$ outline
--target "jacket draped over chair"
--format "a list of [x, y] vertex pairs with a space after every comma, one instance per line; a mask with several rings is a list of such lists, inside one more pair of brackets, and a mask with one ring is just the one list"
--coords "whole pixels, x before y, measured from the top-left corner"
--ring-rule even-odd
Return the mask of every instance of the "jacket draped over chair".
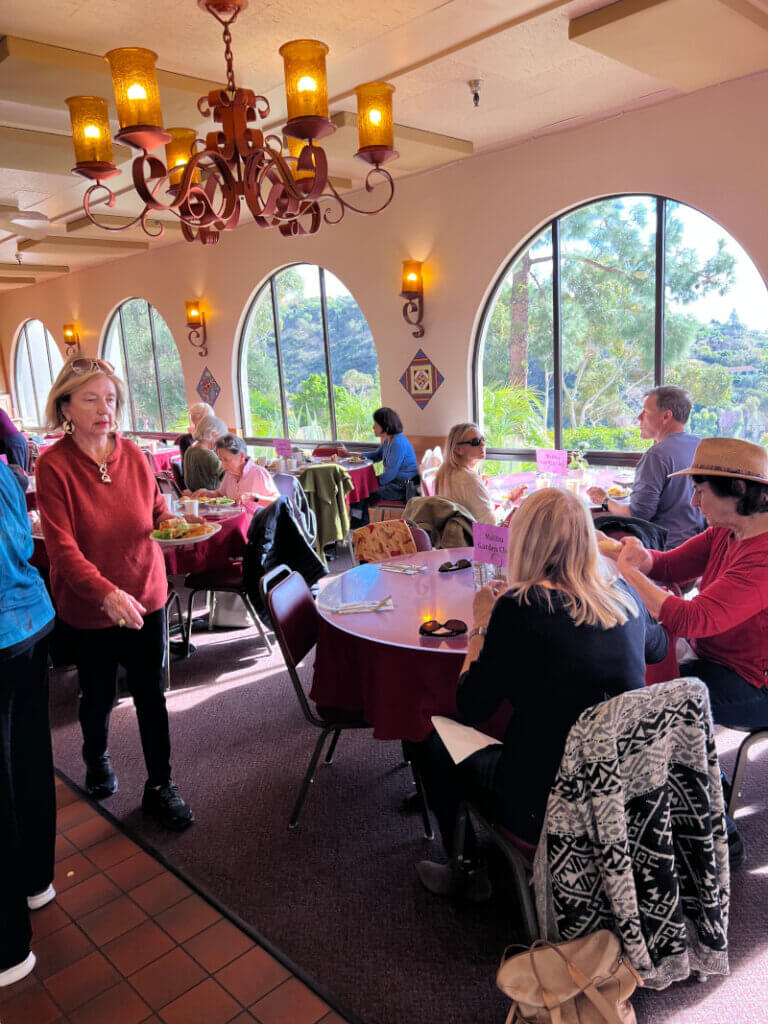
[[429, 536], [433, 548], [449, 548], [473, 546], [473, 531], [472, 526], [475, 521], [470, 512], [461, 505], [446, 498], [436, 497], [417, 497], [409, 500], [404, 511], [404, 518], [424, 530]]

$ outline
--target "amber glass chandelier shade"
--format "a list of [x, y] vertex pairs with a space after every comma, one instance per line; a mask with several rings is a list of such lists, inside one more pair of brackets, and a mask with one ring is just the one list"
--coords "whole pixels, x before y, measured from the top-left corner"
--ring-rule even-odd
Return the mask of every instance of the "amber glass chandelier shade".
[[[167, 128], [172, 140], [165, 145], [166, 165], [169, 172], [169, 184], [174, 187], [180, 183], [183, 175], [184, 169], [192, 154], [192, 146], [196, 138], [196, 132], [188, 128]], [[199, 184], [201, 179], [199, 167], [195, 167], [192, 172], [191, 179], [193, 183]]]
[[93, 96], [73, 96], [65, 100], [69, 108], [76, 162], [80, 164], [91, 163], [113, 164], [113, 149], [108, 117], [108, 105], [105, 99]]
[[151, 50], [135, 47], [112, 49], [105, 56], [111, 70], [119, 122], [122, 129], [144, 126], [162, 128], [162, 117], [160, 100], [155, 68], [156, 54]]
[[288, 121], [306, 117], [317, 117], [328, 118], [329, 112], [325, 57], [328, 52], [328, 45], [316, 40], [301, 39], [288, 42], [281, 46], [279, 52], [283, 56]]
[[[285, 135], [284, 140], [287, 147], [289, 156], [297, 162], [306, 144], [304, 140], [287, 135]], [[299, 181], [313, 178], [314, 174], [313, 170], [301, 170], [297, 168], [297, 164], [292, 162], [291, 168], [294, 176], [294, 180]]]
[[358, 108], [358, 140], [360, 149], [374, 146], [392, 149], [394, 144], [393, 131], [392, 94], [395, 88], [388, 83], [375, 81], [360, 85], [355, 88]]
[[402, 296], [408, 298], [423, 294], [422, 262], [413, 260], [404, 260], [402, 272], [402, 287], [401, 292]]

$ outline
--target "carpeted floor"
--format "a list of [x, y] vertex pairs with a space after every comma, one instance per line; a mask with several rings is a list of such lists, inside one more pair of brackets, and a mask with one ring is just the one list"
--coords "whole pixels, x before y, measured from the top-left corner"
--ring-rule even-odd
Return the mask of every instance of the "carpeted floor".
[[[504, 947], [516, 941], [514, 911], [503, 881], [491, 905], [462, 906], [427, 895], [415, 880], [414, 863], [440, 853], [438, 842], [424, 841], [418, 816], [403, 814], [399, 804], [412, 790], [408, 772], [400, 768], [400, 745], [373, 741], [368, 734], [342, 736], [333, 766], [320, 769], [297, 830], [286, 825], [315, 737], [300, 712], [278, 653], [268, 657], [251, 631], [196, 633], [197, 653], [186, 662], [173, 664], [173, 692], [169, 695], [175, 779], [196, 812], [197, 824], [183, 835], [169, 835], [146, 822], [138, 809], [145, 774], [131, 700], [123, 699], [113, 713], [110, 747], [121, 790], [104, 805], [132, 832], [256, 929], [337, 1000], [341, 1010], [367, 1024], [502, 1024], [507, 1002], [494, 988], [494, 974]], [[768, 1016], [768, 980], [764, 967], [768, 942], [768, 817], [768, 747], [756, 750], [739, 823], [748, 846], [748, 867], [734, 877], [730, 934], [732, 973], [728, 979], [678, 985], [662, 993], [640, 992], [634, 1000], [640, 1024], [764, 1024]], [[58, 673], [54, 681], [53, 716], [56, 765], [76, 782], [83, 782], [74, 674]], [[719, 738], [727, 767], [739, 735], [725, 732]]]

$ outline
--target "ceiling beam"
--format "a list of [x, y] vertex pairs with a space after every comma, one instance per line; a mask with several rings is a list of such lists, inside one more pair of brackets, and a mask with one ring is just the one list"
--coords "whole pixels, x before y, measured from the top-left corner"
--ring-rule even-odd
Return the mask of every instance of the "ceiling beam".
[[22, 251], [44, 248], [49, 249], [81, 250], [86, 251], [101, 249], [144, 251], [150, 249], [150, 243], [141, 241], [115, 240], [108, 238], [75, 238], [63, 236], [49, 236], [39, 239], [26, 239], [17, 244], [17, 250]]
[[[66, 227], [68, 233], [80, 231], [92, 227], [97, 227], [102, 224], [108, 225], [112, 228], [125, 227], [135, 222], [134, 217], [103, 214], [99, 216], [97, 226], [86, 215], [67, 222]], [[149, 218], [147, 222], [150, 227], [161, 223], [167, 231], [181, 231], [180, 222], [173, 220], [162, 220]], [[140, 223], [135, 225], [140, 228]]]
[[33, 273], [36, 274], [64, 274], [69, 273], [70, 268], [66, 265], [0, 263], [0, 271], [4, 274], [18, 274], [20, 275]]
[[7, 284], [22, 285], [33, 284], [37, 281], [35, 277], [12, 277], [0, 276], [0, 284]]

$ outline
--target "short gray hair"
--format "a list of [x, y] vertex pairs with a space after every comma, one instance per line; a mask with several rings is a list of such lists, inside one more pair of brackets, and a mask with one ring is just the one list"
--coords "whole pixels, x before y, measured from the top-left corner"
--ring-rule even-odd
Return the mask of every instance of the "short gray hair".
[[226, 433], [217, 439], [215, 446], [217, 450], [225, 450], [234, 455], [243, 454], [247, 454], [247, 447], [245, 441], [237, 435], [230, 433]]
[[209, 414], [202, 417], [198, 422], [192, 434], [194, 440], [207, 442], [214, 441], [226, 434], [227, 430], [226, 424], [220, 419], [213, 414]]
[[645, 397], [654, 396], [658, 407], [662, 411], [671, 411], [674, 420], [682, 424], [686, 424], [689, 418], [693, 404], [692, 396], [689, 391], [681, 387], [669, 385], [655, 387], [645, 392]]

